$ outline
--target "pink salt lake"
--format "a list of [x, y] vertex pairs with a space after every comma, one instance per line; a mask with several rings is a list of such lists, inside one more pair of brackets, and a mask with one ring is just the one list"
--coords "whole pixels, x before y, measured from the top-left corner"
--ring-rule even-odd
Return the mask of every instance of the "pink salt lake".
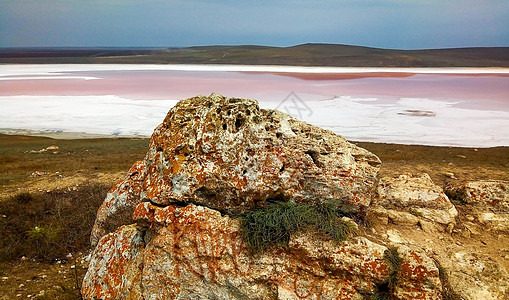
[[[169, 66], [103, 65], [91, 67], [87, 65], [0, 65], [0, 130], [19, 129], [34, 131], [88, 131], [94, 133], [121, 135], [149, 135], [153, 128], [143, 128], [134, 124], [122, 125], [122, 116], [111, 116], [111, 123], [85, 116], [94, 107], [87, 107], [87, 103], [94, 106], [96, 110], [116, 108], [112, 105], [101, 107], [101, 99], [108, 103], [107, 97], [115, 97], [118, 101], [118, 114], [147, 114], [137, 116], [149, 118], [158, 114], [139, 109], [141, 100], [143, 106], [161, 110], [162, 101], [183, 99], [200, 94], [220, 93], [227, 96], [257, 99], [262, 107], [277, 108], [294, 116], [324, 127], [353, 140], [415, 144], [470, 146], [475, 147], [509, 145], [509, 69], [347, 69], [335, 68], [261, 67], [255, 70], [238, 66], [210, 66], [210, 70], [191, 66], [187, 68]], [[83, 108], [85, 123], [99, 122], [102, 126], [74, 126], [74, 122], [81, 122], [78, 115], [74, 121], [62, 116], [57, 116], [59, 106], [63, 114], [69, 115], [73, 105]], [[26, 119], [35, 114], [36, 109], [41, 116], [48, 115], [49, 123], [30, 124]], [[17, 117], [20, 122], [5, 120], [1, 119]], [[162, 112], [163, 117], [170, 107]], [[104, 117], [100, 112], [96, 117]]]

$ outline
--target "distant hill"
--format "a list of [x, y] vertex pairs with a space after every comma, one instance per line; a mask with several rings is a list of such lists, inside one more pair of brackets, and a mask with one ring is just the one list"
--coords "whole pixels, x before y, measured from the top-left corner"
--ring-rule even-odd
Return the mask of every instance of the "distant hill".
[[288, 47], [253, 46], [249, 45], [237, 46], [202, 46], [182, 48], [152, 49], [126, 48], [0, 48], [0, 63], [4, 64], [11, 63], [119, 63], [126, 64], [135, 63], [172, 64], [239, 64], [272, 65], [325, 66], [350, 67], [509, 67], [509, 47], [456, 48], [444, 49], [409, 50], [395, 50], [333, 44], [304, 44]]

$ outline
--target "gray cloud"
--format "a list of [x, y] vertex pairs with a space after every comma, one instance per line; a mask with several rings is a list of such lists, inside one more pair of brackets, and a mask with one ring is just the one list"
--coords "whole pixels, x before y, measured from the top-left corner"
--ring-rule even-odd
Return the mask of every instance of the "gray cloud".
[[183, 46], [213, 44], [259, 44], [284, 46], [310, 42], [342, 43], [387, 48], [420, 48], [478, 46], [509, 46], [509, 1], [487, 0], [481, 1], [461, 0], [392, 0], [372, 1], [368, 0], [320, 1], [289, 0], [271, 1], [264, 0], [256, 1], [223, 0], [219, 1], [194, 0], [178, 1], [148, 0], [144, 1], [122, 0], [83, 1], [71, 0], [0, 0], [0, 46]]

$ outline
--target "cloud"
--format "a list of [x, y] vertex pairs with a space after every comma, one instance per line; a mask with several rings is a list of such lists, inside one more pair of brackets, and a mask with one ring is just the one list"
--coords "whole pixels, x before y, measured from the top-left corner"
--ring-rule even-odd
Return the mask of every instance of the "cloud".
[[478, 1], [466, 0], [339, 0], [311, 1], [307, 0], [253, 1], [223, 0], [148, 0], [144, 1], [124, 0], [30, 0], [20, 1], [0, 0], [0, 46], [183, 46], [213, 44], [248, 44], [287, 45], [309, 42], [342, 43], [391, 48], [427, 48], [436, 47], [509, 45], [509, 2], [493, 0]]

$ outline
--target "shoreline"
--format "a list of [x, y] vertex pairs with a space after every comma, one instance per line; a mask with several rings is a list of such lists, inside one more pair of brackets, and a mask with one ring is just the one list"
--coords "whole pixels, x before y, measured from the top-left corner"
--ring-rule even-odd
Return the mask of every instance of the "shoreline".
[[0, 76], [12, 76], [16, 74], [3, 73], [5, 68], [11, 68], [19, 69], [25, 74], [32, 69], [41, 69], [46, 68], [46, 71], [36, 70], [36, 74], [57, 73], [87, 71], [127, 71], [131, 70], [142, 71], [195, 71], [224, 72], [240, 72], [285, 73], [343, 74], [372, 73], [401, 73], [424, 74], [509, 74], [509, 67], [426, 67], [422, 68], [410, 67], [406, 68], [398, 67], [333, 67], [311, 66], [294, 66], [272, 65], [230, 65], [226, 64], [222, 65], [208, 64], [168, 64], [164, 65], [156, 64], [0, 64]]
[[142, 135], [138, 136], [122, 135], [100, 134], [89, 133], [83, 132], [51, 131], [41, 131], [25, 129], [5, 128], [0, 128], [0, 135], [11, 136], [43, 137], [58, 140], [75, 140], [98, 139], [148, 139], [151, 137], [149, 136]]
[[[140, 135], [121, 135], [101, 134], [97, 134], [82, 132], [70, 132], [64, 131], [60, 132], [42, 131], [19, 129], [0, 128], [0, 136], [25, 137], [46, 138], [58, 141], [87, 140], [113, 140], [118, 139], [141, 140], [145, 139], [149, 140], [152, 136]], [[339, 135], [343, 137], [349, 142], [355, 144], [371, 144], [383, 146], [383, 145], [392, 146], [404, 146], [423, 147], [459, 149], [482, 149], [505, 148], [509, 149], [509, 145], [500, 145], [483, 147], [479, 146], [446, 145], [433, 145], [429, 144], [407, 143], [387, 142], [367, 140], [359, 140], [349, 139], [339, 134]]]
[[509, 133], [498, 128], [507, 127], [509, 119], [509, 68], [363, 68], [221, 65], [77, 65], [13, 65], [0, 67], [0, 105], [8, 109], [0, 112], [0, 130], [7, 133], [17, 133], [61, 138], [148, 137], [179, 99], [185, 99], [198, 95], [222, 94], [228, 97], [256, 99], [261, 108], [279, 110], [299, 119], [332, 131], [350, 140], [411, 145], [426, 145], [464, 147], [492, 147], [509, 145]]

